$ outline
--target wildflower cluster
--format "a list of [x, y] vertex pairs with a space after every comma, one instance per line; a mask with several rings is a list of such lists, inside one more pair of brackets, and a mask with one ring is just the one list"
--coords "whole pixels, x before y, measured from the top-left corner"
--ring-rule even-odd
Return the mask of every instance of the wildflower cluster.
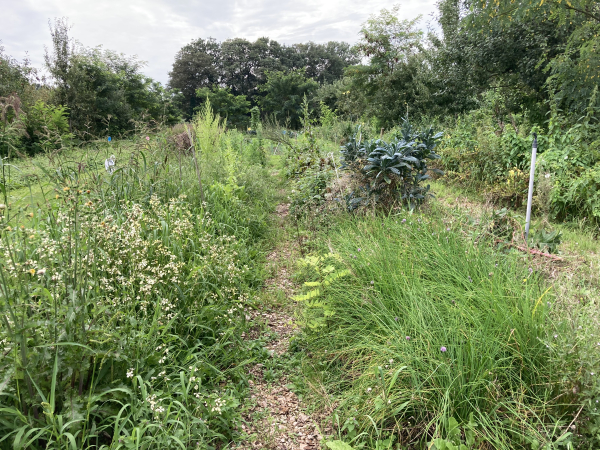
[[156, 394], [152, 394], [147, 397], [146, 400], [150, 408], [155, 414], [157, 416], [160, 414], [165, 412], [165, 411], [164, 407], [160, 405], [161, 399], [157, 399], [157, 398]]
[[[233, 236], [223, 233], [213, 221], [205, 206], [192, 210], [184, 195], [166, 202], [153, 195], [146, 204], [123, 201], [117, 208], [70, 187], [65, 193], [69, 200], [59, 200], [55, 208], [34, 226], [5, 226], [0, 233], [0, 270], [3, 276], [3, 293], [0, 297], [0, 348], [6, 357], [0, 360], [0, 372], [10, 376], [1, 380], [3, 393], [14, 396], [23, 391], [24, 377], [43, 392], [50, 392], [55, 353], [57, 357], [57, 404], [72, 404], [85, 390], [99, 388], [89, 383], [107, 383], [116, 376], [131, 382], [150, 419], [157, 421], [167, 420], [170, 379], [176, 373], [169, 369], [177, 360], [182, 343], [172, 344], [169, 336], [179, 336], [191, 343], [202, 342], [208, 350], [215, 342], [213, 336], [229, 336], [245, 319], [245, 307], [248, 297], [245, 279], [250, 269], [239, 258], [240, 242]], [[216, 393], [214, 381], [194, 368], [189, 378], [197, 415], [208, 418], [229, 414], [217, 428], [226, 426], [235, 414], [236, 398], [226, 393]], [[20, 350], [22, 339], [15, 325], [23, 323], [36, 347], [23, 354]], [[35, 391], [26, 392], [27, 410], [38, 401]], [[56, 345], [62, 341], [78, 345]], [[144, 390], [137, 384], [144, 378]]]

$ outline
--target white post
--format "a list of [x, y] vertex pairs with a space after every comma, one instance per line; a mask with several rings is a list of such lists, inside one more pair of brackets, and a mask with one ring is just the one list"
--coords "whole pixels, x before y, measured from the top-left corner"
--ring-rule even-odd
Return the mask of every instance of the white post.
[[534, 185], [535, 165], [536, 161], [537, 145], [537, 134], [533, 132], [534, 138], [532, 148], [532, 152], [530, 174], [529, 180], [528, 197], [526, 217], [525, 234], [525, 239], [527, 243], [529, 233], [531, 214], [532, 198]]

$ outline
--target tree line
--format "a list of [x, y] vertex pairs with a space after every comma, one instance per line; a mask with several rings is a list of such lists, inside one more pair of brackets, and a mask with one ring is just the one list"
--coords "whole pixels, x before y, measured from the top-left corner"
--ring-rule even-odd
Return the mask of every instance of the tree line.
[[299, 126], [298, 113], [303, 95], [307, 96], [316, 111], [322, 102], [339, 116], [354, 120], [369, 120], [382, 127], [391, 127], [405, 117], [452, 117], [479, 108], [492, 97], [497, 118], [502, 123], [516, 114], [524, 115], [532, 124], [544, 125], [552, 105], [575, 116], [586, 109], [597, 85], [600, 62], [598, 48], [599, 4], [591, 0], [560, 1], [486, 2], [471, 0], [439, 0], [436, 19], [438, 27], [426, 32], [421, 17], [402, 21], [399, 5], [373, 15], [363, 24], [356, 45], [344, 43], [282, 45], [265, 37], [252, 42], [242, 39], [232, 39], [219, 43], [212, 39], [199, 39], [185, 46], [177, 53], [168, 84], [183, 94], [185, 115], [190, 115], [207, 97], [220, 108], [221, 114], [234, 117], [233, 123], [240, 123], [250, 107], [259, 106], [263, 115], [271, 115], [294, 126]]
[[497, 119], [503, 123], [518, 113], [534, 124], [543, 125], [550, 110], [557, 108], [575, 117], [590, 107], [590, 99], [598, 86], [600, 7], [592, 0], [533, 2], [454, 0], [439, 0], [436, 31], [423, 31], [422, 19], [403, 20], [398, 5], [374, 14], [362, 25], [356, 45], [343, 42], [283, 44], [265, 37], [252, 41], [240, 38], [219, 42], [211, 38], [201, 38], [184, 45], [175, 55], [167, 87], [143, 74], [143, 61], [99, 47], [85, 48], [70, 36], [68, 22], [62, 18], [49, 25], [53, 44], [44, 57], [49, 80], [27, 62], [17, 62], [0, 49], [0, 99], [3, 153], [15, 139], [16, 119], [21, 118], [19, 141], [33, 152], [40, 143], [41, 130], [34, 130], [39, 122], [59, 134], [67, 131], [81, 139], [103, 134], [127, 133], [141, 121], [171, 124], [192, 117], [208, 98], [215, 110], [228, 120], [229, 125], [241, 128], [250, 125], [251, 109], [259, 109], [262, 117], [271, 117], [291, 128], [299, 128], [303, 101], [306, 96], [311, 110], [318, 112], [325, 106], [342, 118], [372, 122], [376, 127], [391, 127], [405, 117], [453, 117], [478, 108], [492, 97]]
[[348, 67], [343, 78], [330, 87], [329, 105], [338, 111], [375, 119], [382, 126], [391, 126], [408, 114], [417, 117], [444, 118], [480, 108], [493, 95], [499, 119], [504, 120], [512, 114], [524, 114], [532, 123], [543, 125], [553, 104], [572, 115], [580, 114], [588, 107], [593, 91], [597, 89], [600, 64], [599, 51], [600, 5], [590, 0], [536, 2], [503, 0], [496, 2], [468, 0], [439, 0], [437, 14], [438, 32], [424, 32], [420, 29], [421, 19], [399, 20], [399, 7], [381, 11], [363, 24], [356, 49], [366, 63]]
[[97, 136], [125, 134], [135, 129], [139, 123], [173, 124], [192, 117], [209, 97], [216, 112], [227, 118], [230, 126], [245, 127], [250, 124], [250, 110], [254, 107], [261, 107], [264, 115], [274, 115], [292, 128], [299, 126], [300, 107], [305, 96], [311, 99], [320, 85], [334, 82], [344, 76], [345, 69], [359, 61], [357, 51], [348, 43], [331, 41], [325, 44], [307, 43], [284, 45], [265, 37], [252, 42], [239, 38], [218, 42], [214, 38], [198, 39], [184, 46], [176, 55], [167, 87], [143, 74], [144, 63], [135, 57], [131, 57], [100, 47], [85, 47], [70, 35], [70, 26], [65, 18], [49, 23], [52, 45], [46, 51], [44, 60], [47, 78], [27, 61], [19, 62], [5, 53], [0, 45], [0, 102], [2, 125], [0, 153], [7, 154], [11, 148], [19, 153], [33, 154], [47, 147], [56, 147], [63, 135], [84, 141]]
[[304, 79], [310, 79], [319, 84], [328, 84], [343, 77], [345, 68], [359, 62], [358, 52], [348, 43], [331, 41], [325, 44], [319, 44], [312, 42], [287, 46], [263, 36], [254, 42], [239, 38], [230, 39], [220, 43], [213, 39], [198, 39], [184, 46], [176, 55], [172, 70], [169, 75], [169, 85], [183, 93], [185, 113], [191, 115], [196, 107], [202, 103], [207, 91], [198, 94], [198, 89], [225, 89], [234, 96], [243, 96], [253, 105], [257, 105], [265, 94], [260, 87], [276, 77], [278, 72], [296, 72], [303, 75]]

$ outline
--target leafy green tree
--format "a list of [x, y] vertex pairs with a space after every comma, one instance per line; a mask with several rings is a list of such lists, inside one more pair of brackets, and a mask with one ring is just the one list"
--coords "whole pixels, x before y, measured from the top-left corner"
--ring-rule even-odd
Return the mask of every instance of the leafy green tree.
[[220, 44], [213, 38], [205, 39], [198, 39], [186, 45], [177, 52], [171, 72], [169, 74], [169, 86], [181, 92], [183, 96], [184, 111], [187, 117], [191, 117], [195, 108], [199, 103], [196, 93], [197, 89], [204, 87], [210, 87], [221, 82], [220, 56], [221, 52]]
[[352, 66], [346, 69], [346, 74], [352, 81], [351, 86], [344, 94], [345, 98], [344, 103], [362, 117], [375, 117], [381, 126], [391, 126], [407, 115], [407, 107], [425, 110], [429, 101], [429, 90], [424, 80], [429, 69], [424, 53], [423, 32], [417, 28], [421, 17], [411, 20], [402, 20], [398, 19], [399, 7], [395, 6], [390, 10], [384, 9], [377, 15], [373, 15], [363, 24], [360, 34], [361, 38], [356, 46], [362, 56], [370, 63]]
[[254, 92], [258, 83], [258, 79], [256, 71], [258, 61], [254, 58], [250, 58], [253, 51], [253, 46], [251, 42], [244, 39], [237, 38], [227, 40], [221, 44], [221, 62], [222, 71], [220, 81], [221, 84], [230, 88], [234, 95], [248, 95]]
[[259, 88], [266, 95], [260, 100], [262, 110], [272, 114], [278, 120], [283, 123], [289, 123], [289, 126], [296, 129], [300, 127], [302, 114], [302, 106], [304, 97], [310, 98], [319, 87], [318, 83], [312, 79], [307, 77], [303, 69], [286, 72], [281, 71], [273, 72], [267, 72], [267, 82]]
[[579, 21], [593, 21], [600, 24], [600, 4], [595, 0], [524, 0], [517, 2], [510, 0], [487, 0], [482, 2], [478, 0], [468, 0], [466, 6], [477, 12], [481, 12], [480, 18], [490, 21], [499, 20], [506, 22], [517, 20], [534, 20], [538, 21], [553, 20], [562, 24], [566, 22]]
[[51, 26], [52, 44], [52, 51], [45, 51], [46, 66], [55, 83], [54, 91], [54, 103], [68, 107], [70, 129], [85, 138], [102, 133], [122, 133], [133, 129], [135, 121], [175, 123], [179, 120], [177, 104], [179, 99], [176, 93], [164, 89], [156, 82], [141, 73], [144, 63], [136, 59], [101, 48], [85, 48], [71, 39], [67, 22], [61, 18]]
[[331, 41], [325, 44], [320, 44], [312, 42], [296, 44], [290, 47], [284, 48], [287, 58], [285, 64], [286, 68], [291, 69], [304, 69], [307, 76], [322, 84], [330, 84], [343, 77], [345, 68], [360, 62], [358, 51], [347, 43], [342, 42]]
[[447, 93], [446, 100], [461, 91], [473, 97], [491, 88], [501, 92], [505, 100], [506, 114], [528, 109], [531, 120], [541, 123], [545, 122], [548, 110], [547, 101], [555, 92], [561, 107], [581, 113], [587, 105], [587, 101], [597, 84], [598, 63], [597, 54], [598, 43], [597, 36], [600, 23], [600, 7], [597, 1], [588, 0], [510, 1], [445, 0], [440, 3], [440, 20], [444, 33], [444, 39], [436, 56], [438, 84]]
[[17, 101], [21, 110], [26, 111], [39, 100], [47, 102], [50, 96], [50, 89], [45, 79], [35, 67], [31, 66], [30, 61], [26, 59], [20, 62], [5, 53], [4, 48], [0, 40], [0, 98], [8, 101], [11, 96], [11, 102]]
[[333, 111], [337, 110], [343, 113], [350, 113], [343, 101], [346, 94], [351, 87], [352, 81], [350, 77], [347, 76], [328, 84], [321, 85], [315, 94], [315, 100], [324, 104]]
[[46, 149], [50, 149], [59, 145], [61, 137], [69, 132], [63, 128], [66, 123], [64, 108], [54, 107], [45, 103], [49, 97], [50, 89], [42, 84], [44, 80], [39, 75], [38, 71], [30, 65], [28, 60], [20, 62], [5, 54], [3, 47], [0, 42], [0, 156], [10, 156], [14, 154], [34, 153], [43, 148], [38, 144], [43, 143]]
[[29, 67], [25, 64], [21, 64], [13, 58], [5, 54], [5, 50], [0, 41], [0, 97], [6, 97], [11, 94], [15, 93], [18, 95], [23, 93], [29, 84]]
[[346, 43], [333, 41], [326, 44], [318, 44], [311, 42], [289, 46], [283, 46], [276, 42], [265, 37], [259, 39], [253, 43], [244, 39], [232, 39], [225, 41], [221, 44], [221, 60], [222, 74], [220, 84], [229, 87], [235, 95], [247, 95], [252, 102], [257, 103], [259, 93], [258, 86], [267, 82], [266, 72], [304, 69], [306, 76], [320, 83], [329, 83], [341, 78], [345, 67], [358, 62], [357, 53]]
[[94, 133], [122, 133], [132, 129], [133, 121], [140, 120], [146, 121], [166, 119], [167, 122], [175, 122], [177, 118], [167, 98], [167, 94], [158, 87], [157, 83], [139, 72], [141, 66], [137, 61], [126, 58], [113, 52], [95, 49], [87, 51], [83, 50], [71, 58], [68, 76], [68, 91], [65, 96], [66, 104], [69, 108], [72, 129]]
[[147, 112], [154, 120], [160, 123], [171, 125], [181, 122], [184, 109], [183, 110], [184, 101], [183, 94], [177, 90], [172, 89], [168, 87], [163, 86], [160, 82], [147, 78], [149, 82], [146, 87], [148, 97]]
[[49, 26], [52, 44], [52, 50], [51, 52], [46, 48], [44, 59], [46, 68], [49, 72], [54, 81], [55, 87], [54, 93], [58, 104], [67, 105], [70, 101], [69, 95], [73, 96], [74, 92], [70, 87], [71, 75], [70, 71], [72, 58], [76, 52], [76, 44], [69, 35], [70, 26], [65, 18], [55, 19], [53, 26], [49, 20]]
[[564, 52], [556, 56], [549, 64], [551, 75], [548, 80], [548, 86], [552, 92], [556, 94], [556, 100], [562, 105], [565, 110], [575, 113], [582, 113], [588, 106], [595, 90], [600, 89], [600, 23], [593, 21], [588, 21], [573, 32], [569, 39], [568, 43]]
[[200, 111], [204, 108], [204, 104], [207, 98], [214, 113], [220, 115], [220, 117], [227, 119], [227, 124], [234, 127], [239, 128], [247, 127], [250, 119], [249, 115], [251, 103], [247, 100], [245, 95], [234, 95], [229, 88], [220, 88], [215, 86], [211, 88], [201, 88], [197, 90], [196, 94], [199, 99], [204, 99], [204, 101], [200, 106], [196, 107], [196, 112]]
[[422, 49], [423, 32], [417, 28], [421, 15], [412, 20], [402, 20], [398, 19], [399, 5], [395, 5], [391, 10], [382, 9], [378, 15], [373, 15], [364, 23], [360, 32], [361, 37], [357, 45], [360, 52], [370, 60], [370, 65], [376, 73], [391, 73], [399, 64], [406, 63], [411, 56]]
[[[502, 115], [511, 114], [528, 110], [531, 120], [544, 122], [546, 111], [544, 101], [548, 98], [545, 84], [548, 76], [546, 68], [549, 62], [563, 51], [569, 36], [575, 27], [573, 23], [562, 22], [549, 11], [536, 18], [529, 18], [519, 15], [506, 21], [504, 16], [495, 17], [491, 9], [478, 3], [456, 0], [445, 0], [439, 3], [440, 13], [439, 21], [442, 27], [443, 38], [433, 40], [435, 51], [431, 57], [433, 70], [432, 82], [437, 104], [451, 112], [460, 112], [476, 107], [483, 93], [492, 88], [504, 98]], [[515, 3], [512, 8], [520, 8]]]
[[66, 108], [63, 106], [55, 106], [46, 104], [41, 101], [37, 101], [22, 118], [23, 130], [24, 132], [21, 137], [21, 150], [30, 155], [42, 152], [49, 152], [61, 147], [64, 139], [70, 139], [69, 127]]
[[259, 87], [267, 82], [267, 73], [302, 69], [308, 77], [320, 83], [330, 83], [341, 78], [346, 67], [359, 62], [358, 52], [347, 43], [331, 41], [326, 44], [309, 43], [286, 46], [266, 37], [262, 37], [253, 42], [241, 38], [229, 39], [221, 43], [211, 40], [198, 40], [182, 48], [176, 56], [168, 85], [181, 91], [188, 106], [186, 111], [189, 115], [199, 103], [204, 101], [195, 95], [199, 88], [211, 88], [215, 86], [229, 88], [234, 96], [245, 95], [252, 105], [258, 105], [264, 93]]

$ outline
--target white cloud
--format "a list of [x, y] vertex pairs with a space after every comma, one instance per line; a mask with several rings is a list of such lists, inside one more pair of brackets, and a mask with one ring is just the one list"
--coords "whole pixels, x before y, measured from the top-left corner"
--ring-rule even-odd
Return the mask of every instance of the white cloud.
[[[175, 54], [182, 46], [199, 37], [213, 37], [220, 41], [237, 36], [251, 40], [264, 36], [288, 44], [307, 41], [324, 42], [331, 40], [356, 41], [360, 25], [371, 15], [386, 7], [391, 8], [391, 2], [382, 0], [240, 0], [234, 1], [150, 0], [0, 0], [3, 22], [0, 37], [8, 54], [21, 60], [28, 53], [34, 65], [41, 66], [43, 62], [44, 46], [51, 44], [47, 20], [66, 16], [72, 25], [71, 35], [87, 46], [102, 45], [106, 48], [130, 55], [136, 55], [149, 63], [145, 71], [150, 76], [165, 83]], [[424, 15], [423, 26], [435, 8], [435, 0], [407, 1], [400, 6], [402, 18], [412, 19], [419, 14]]]

